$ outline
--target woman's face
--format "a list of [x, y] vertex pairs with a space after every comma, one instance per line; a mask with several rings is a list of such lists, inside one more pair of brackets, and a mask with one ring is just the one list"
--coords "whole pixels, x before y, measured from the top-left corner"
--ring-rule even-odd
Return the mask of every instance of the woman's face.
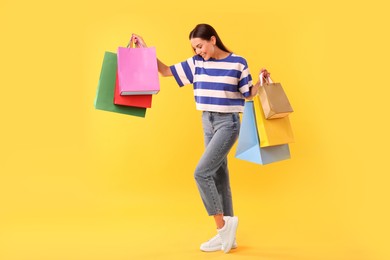
[[193, 38], [190, 40], [192, 47], [197, 55], [200, 55], [204, 60], [208, 60], [214, 56], [215, 46], [215, 42], [216, 40], [214, 36], [212, 36], [210, 40], [206, 40], [199, 38]]

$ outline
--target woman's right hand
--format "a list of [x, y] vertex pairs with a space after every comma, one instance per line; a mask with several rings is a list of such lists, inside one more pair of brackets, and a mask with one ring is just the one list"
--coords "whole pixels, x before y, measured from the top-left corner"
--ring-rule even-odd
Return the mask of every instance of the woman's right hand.
[[137, 48], [147, 48], [147, 46], [145, 42], [142, 37], [133, 33], [131, 39], [130, 43], [132, 46], [133, 42], [135, 46]]

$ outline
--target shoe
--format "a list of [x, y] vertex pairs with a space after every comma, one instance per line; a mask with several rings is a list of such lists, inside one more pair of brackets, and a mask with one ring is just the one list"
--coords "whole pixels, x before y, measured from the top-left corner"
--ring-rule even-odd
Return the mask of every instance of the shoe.
[[[208, 241], [201, 244], [200, 249], [201, 251], [208, 252], [213, 252], [223, 250], [221, 236], [218, 234], [212, 238]], [[233, 249], [237, 248], [237, 244], [235, 239], [231, 248]]]
[[224, 253], [228, 253], [231, 249], [235, 240], [237, 228], [238, 226], [238, 218], [236, 217], [226, 217], [224, 218], [225, 222], [225, 226], [218, 230], [218, 233], [222, 241], [222, 248], [224, 252]]

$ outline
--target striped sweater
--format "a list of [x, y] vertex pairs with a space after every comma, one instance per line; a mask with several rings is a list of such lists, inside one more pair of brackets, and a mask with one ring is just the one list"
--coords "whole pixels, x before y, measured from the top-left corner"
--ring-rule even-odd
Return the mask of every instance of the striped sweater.
[[171, 66], [171, 71], [179, 86], [193, 84], [196, 107], [198, 110], [205, 111], [226, 113], [237, 112], [243, 112], [245, 97], [250, 96], [250, 88], [252, 85], [252, 78], [250, 74], [246, 60], [242, 57], [231, 53], [228, 57], [218, 60], [212, 58], [206, 61], [199, 55], [194, 56], [180, 63]]

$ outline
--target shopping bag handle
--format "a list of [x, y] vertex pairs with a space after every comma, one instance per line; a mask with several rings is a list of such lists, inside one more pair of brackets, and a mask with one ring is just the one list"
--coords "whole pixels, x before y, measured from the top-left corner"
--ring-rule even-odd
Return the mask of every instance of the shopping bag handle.
[[131, 40], [130, 40], [126, 47], [127, 48], [133, 48], [133, 46], [131, 45], [133, 45]]
[[132, 41], [133, 37], [132, 35], [126, 47], [127, 48], [134, 48], [133, 44], [134, 45], [133, 39]]
[[[259, 74], [260, 86], [263, 86], [264, 82], [263, 72], [262, 72]], [[273, 83], [273, 82], [270, 76], [268, 76], [265, 80], [266, 82], [264, 83]]]

